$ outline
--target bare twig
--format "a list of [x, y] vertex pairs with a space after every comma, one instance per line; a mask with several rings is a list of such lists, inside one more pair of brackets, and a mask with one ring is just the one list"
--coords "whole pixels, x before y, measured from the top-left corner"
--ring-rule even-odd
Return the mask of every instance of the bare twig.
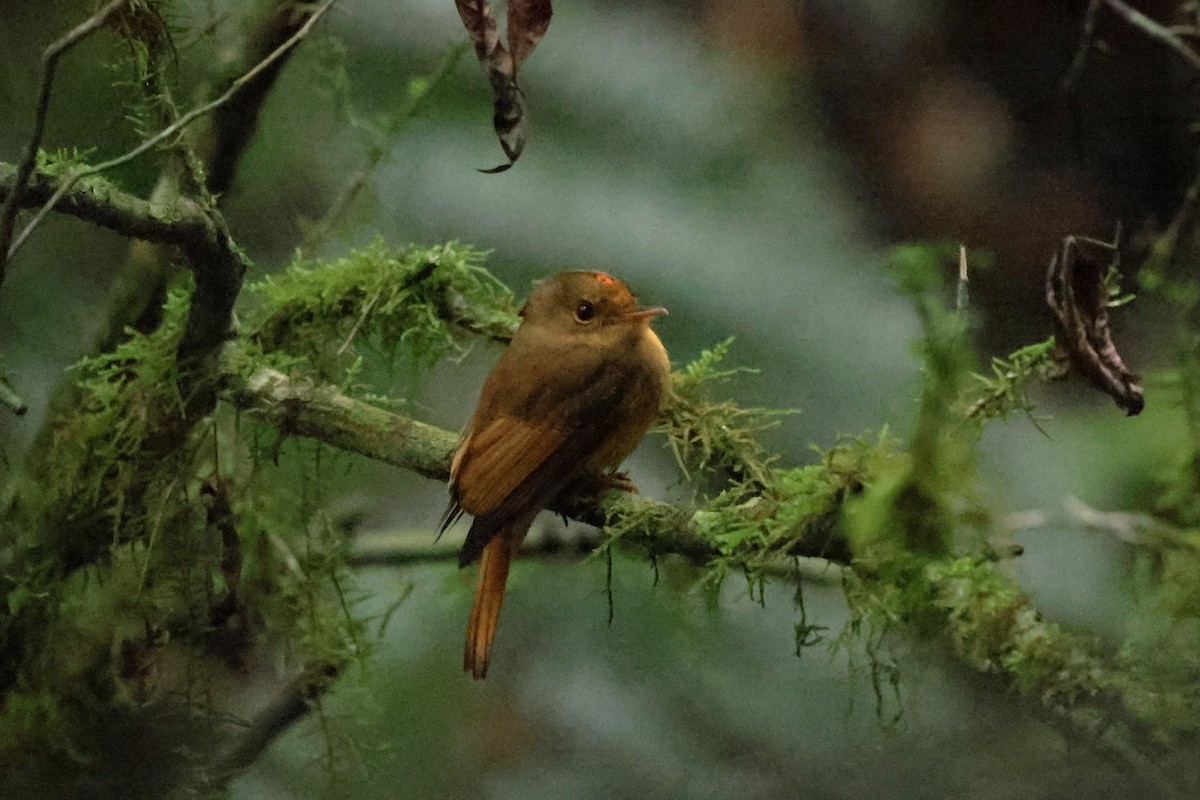
[[12, 389], [6, 380], [0, 377], [0, 403], [7, 408], [14, 414], [18, 416], [24, 415], [28, 411], [28, 407], [24, 400]]
[[1173, 51], [1193, 69], [1200, 71], [1200, 55], [1194, 50], [1176, 33], [1120, 0], [1103, 0], [1104, 4], [1125, 21], [1151, 38], [1165, 45]]
[[268, 747], [294, 724], [308, 715], [314, 702], [323, 694], [342, 671], [342, 666], [331, 662], [317, 662], [306, 667], [262, 710], [243, 734], [218, 762], [214, 770], [216, 787], [224, 787], [239, 774], [251, 766]]
[[71, 190], [80, 179], [96, 174], [128, 162], [147, 152], [169, 137], [174, 135], [198, 118], [212, 112], [232, 99], [242, 87], [254, 80], [303, 39], [336, 0], [326, 0], [313, 13], [306, 23], [268, 56], [241, 77], [233, 82], [227, 90], [217, 98], [181, 116], [177, 121], [124, 154], [104, 162], [75, 171], [63, 181], [57, 190], [41, 208], [12, 244], [8, 252], [10, 259], [44, 218], [64, 195]]
[[969, 305], [969, 276], [967, 256], [965, 245], [960, 245], [959, 250], [959, 274], [956, 289], [956, 309], [960, 314], [967, 312]]
[[1077, 524], [1089, 528], [1109, 532], [1119, 539], [1130, 544], [1141, 545], [1146, 543], [1146, 531], [1162, 525], [1147, 514], [1115, 511], [1102, 511], [1088, 505], [1074, 495], [1069, 495], [1063, 499], [1064, 508], [1069, 518]]
[[34, 128], [25, 157], [18, 170], [16, 181], [0, 213], [0, 284], [4, 280], [6, 264], [11, 256], [9, 249], [22, 194], [35, 167], [44, 132], [54, 78], [59, 60], [69, 50], [105, 25], [113, 14], [127, 5], [130, 0], [112, 0], [85, 21], [51, 44], [43, 53], [43, 74], [35, 116]]
[[[346, 559], [351, 566], [385, 565], [409, 565], [421, 563], [436, 563], [457, 564], [459, 544], [447, 537], [434, 542], [428, 529], [409, 533], [380, 531], [357, 534], [352, 541]], [[569, 537], [560, 537], [551, 533], [533, 533], [523, 542], [519, 551], [522, 558], [561, 559], [588, 559], [605, 540], [603, 532], [584, 529]], [[839, 582], [847, 566], [826, 558], [811, 556], [780, 556], [770, 561], [755, 564], [755, 569], [766, 576], [787, 581], [802, 579], [825, 583]]]
[[328, 235], [329, 231], [341, 218], [375, 171], [390, 151], [386, 144], [416, 112], [430, 95], [456, 67], [467, 48], [466, 43], [451, 48], [435, 72], [427, 78], [426, 84], [421, 91], [411, 94], [404, 105], [395, 113], [382, 133], [379, 141], [369, 148], [364, 164], [349, 180], [336, 197], [320, 220], [314, 224], [304, 237], [304, 249], [309, 250], [319, 245]]
[[1103, 0], [1090, 0], [1087, 10], [1085, 14], [1079, 41], [1070, 65], [1060, 84], [1060, 90], [1063, 95], [1068, 95], [1075, 87], [1083, 70], [1087, 54], [1091, 47], [1094, 39], [1095, 20], [1100, 6]]

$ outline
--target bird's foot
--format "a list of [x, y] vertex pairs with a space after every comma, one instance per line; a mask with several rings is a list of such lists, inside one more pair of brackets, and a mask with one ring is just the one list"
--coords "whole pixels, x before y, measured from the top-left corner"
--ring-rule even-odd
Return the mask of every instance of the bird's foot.
[[614, 472], [597, 473], [583, 476], [578, 479], [574, 487], [574, 493], [585, 496], [593, 496], [597, 497], [610, 490], [616, 490], [631, 493], [638, 494], [639, 490], [625, 472], [612, 471]]

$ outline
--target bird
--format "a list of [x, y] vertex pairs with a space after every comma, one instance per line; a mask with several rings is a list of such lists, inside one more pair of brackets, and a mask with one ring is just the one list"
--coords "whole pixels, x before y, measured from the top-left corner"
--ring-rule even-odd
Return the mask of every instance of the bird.
[[476, 680], [486, 677], [510, 565], [537, 514], [561, 497], [611, 488], [638, 491], [617, 469], [654, 423], [670, 387], [670, 363], [666, 350], [650, 324], [667, 309], [641, 306], [624, 282], [600, 271], [567, 271], [538, 283], [519, 312], [520, 324], [515, 335], [484, 382], [474, 414], [463, 431], [452, 459], [449, 487], [450, 500], [442, 521], [439, 536], [465, 513], [474, 517], [458, 558], [460, 569], [479, 559], [480, 565], [466, 632], [463, 666]]

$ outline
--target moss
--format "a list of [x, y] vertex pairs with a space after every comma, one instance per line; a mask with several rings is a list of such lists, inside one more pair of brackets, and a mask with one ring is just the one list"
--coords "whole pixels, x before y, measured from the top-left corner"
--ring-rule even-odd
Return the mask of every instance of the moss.
[[[326, 512], [322, 486], [354, 462], [280, 434], [302, 418], [286, 407], [299, 396], [278, 397], [279, 415], [214, 416], [190, 427], [176, 425], [186, 401], [175, 388], [175, 352], [187, 307], [187, 293], [174, 293], [158, 333], [132, 337], [113, 353], [78, 365], [82, 402], [63, 422], [43, 466], [44, 483], [20, 495], [20, 514], [5, 518], [5, 609], [0, 611], [0, 652], [23, 651], [0, 664], [14, 715], [0, 730], [0, 758], [35, 740], [70, 749], [72, 725], [95, 703], [137, 704], [171, 686], [193, 697], [195, 675], [156, 680], [151, 668], [165, 647], [185, 651], [189, 665], [208, 659], [235, 666], [251, 645], [281, 647], [305, 662], [343, 666], [370, 653], [371, 639], [345, 559], [345, 529]], [[711, 348], [673, 376], [674, 395], [660, 424], [702, 491], [695, 509], [611, 494], [605, 501], [610, 540], [642, 547], [652, 556], [677, 552], [700, 564], [707, 586], [739, 574], [761, 602], [763, 583], [793, 556], [826, 556], [842, 563], [852, 618], [837, 642], [862, 641], [879, 712], [898, 690], [900, 663], [885, 647], [890, 630], [945, 633], [971, 668], [998, 675], [1053, 708], [1067, 708], [1103, 692], [1119, 692], [1136, 714], [1182, 728], [1196, 705], [1191, 668], [1157, 694], [1102, 670], [1089, 645], [1041, 618], [1018, 586], [985, 560], [954, 555], [955, 535], [982, 518], [971, 489], [977, 425], [963, 414], [973, 360], [962, 315], [948, 310], [938, 296], [938, 250], [904, 249], [897, 254], [900, 283], [913, 299], [924, 329], [919, 351], [925, 375], [917, 421], [907, 449], [888, 432], [841, 441], [808, 466], [783, 468], [757, 439], [779, 414], [712, 399], [712, 387], [746, 370], [725, 368], [729, 341]], [[463, 333], [503, 340], [516, 325], [512, 295], [483, 269], [481, 253], [461, 246], [391, 249], [378, 242], [328, 265], [299, 260], [285, 273], [254, 286], [247, 334], [225, 352], [224, 371], [243, 382], [271, 373], [305, 375], [304, 405], [349, 439], [327, 440], [378, 458], [364, 443], [384, 419], [320, 384], [354, 385], [379, 362], [406, 357], [420, 367], [469, 348]], [[436, 431], [411, 461], [429, 473], [443, 472], [448, 438]], [[1171, 585], [1195, 589], [1196, 563], [1179, 547], [1168, 563]], [[1023, 399], [1007, 370], [993, 389], [997, 413]], [[1159, 668], [1144, 651], [1129, 650], [1125, 662], [1131, 676]], [[1179, 620], [1196, 617], [1195, 594], [1167, 598]], [[1042, 357], [1032, 352], [1004, 363], [1021, 375]], [[801, 612], [798, 649], [817, 629]]]
[[1059, 368], [1054, 359], [1055, 339], [1051, 337], [1044, 341], [1020, 348], [1004, 358], [994, 357], [991, 362], [992, 376], [972, 374], [979, 385], [976, 396], [970, 400], [965, 412], [967, 416], [981, 421], [994, 418], [1004, 418], [1015, 412], [1025, 413], [1036, 426], [1037, 421], [1033, 414], [1033, 404], [1027, 393], [1027, 386], [1033, 380], [1046, 378], [1056, 374]]
[[727, 339], [702, 352], [696, 359], [672, 374], [672, 391], [658, 426], [668, 437], [681, 469], [687, 474], [697, 473], [697, 477], [707, 474], [735, 481], [750, 481], [764, 486], [770, 480], [769, 469], [773, 458], [757, 439], [760, 433], [777, 425], [779, 415], [797, 412], [754, 408], [743, 408], [728, 400], [712, 400], [712, 388], [742, 374], [754, 374], [756, 370], [743, 367], [725, 368], [724, 363], [734, 339]]
[[161, 328], [150, 336], [132, 336], [112, 353], [82, 361], [75, 366], [79, 389], [78, 403], [67, 415], [56, 421], [54, 438], [36, 466], [37, 487], [21, 493], [32, 520], [42, 520], [44, 525], [30, 528], [40, 547], [61, 561], [65, 569], [90, 561], [109, 542], [140, 537], [149, 524], [147, 501], [155, 486], [160, 493], [168, 488], [161, 478], [181, 474], [174, 469], [187, 461], [191, 453], [178, 439], [184, 399], [178, 394], [175, 356], [188, 306], [188, 293], [177, 290], [168, 297]]
[[483, 252], [455, 243], [425, 248], [413, 247], [393, 249], [378, 241], [334, 262], [320, 264], [298, 258], [283, 274], [246, 287], [254, 304], [251, 339], [265, 352], [282, 351], [304, 358], [320, 378], [340, 386], [359, 355], [368, 354], [393, 359], [404, 353], [417, 365], [425, 368], [443, 357], [464, 355], [467, 347], [461, 335], [467, 331], [500, 340], [510, 338], [518, 322], [511, 292], [482, 267]]
[[1038, 697], [1044, 705], [1066, 707], [1104, 688], [1106, 676], [1087, 646], [1056, 624], [1046, 620], [1034, 609], [1030, 600], [1014, 582], [998, 573], [992, 563], [973, 558], [964, 557], [930, 563], [924, 573], [932, 588], [934, 605], [946, 611], [949, 631], [956, 651], [978, 671], [1005, 674], [1020, 692]]

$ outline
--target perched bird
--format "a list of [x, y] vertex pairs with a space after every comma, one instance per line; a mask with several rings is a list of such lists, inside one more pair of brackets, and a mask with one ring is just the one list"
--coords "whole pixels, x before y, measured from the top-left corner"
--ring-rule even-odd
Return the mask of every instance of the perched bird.
[[668, 313], [661, 307], [641, 308], [625, 284], [601, 271], [565, 272], [537, 284], [520, 312], [521, 324], [512, 341], [484, 383], [475, 413], [464, 431], [451, 465], [450, 502], [440, 530], [444, 531], [465, 512], [475, 517], [459, 556], [460, 568], [480, 557], [479, 575], [466, 633], [463, 667], [477, 679], [485, 677], [511, 562], [537, 513], [565, 494], [615, 486], [633, 490], [632, 483], [614, 471], [654, 422], [669, 382], [668, 354], [650, 326], [656, 316]]

